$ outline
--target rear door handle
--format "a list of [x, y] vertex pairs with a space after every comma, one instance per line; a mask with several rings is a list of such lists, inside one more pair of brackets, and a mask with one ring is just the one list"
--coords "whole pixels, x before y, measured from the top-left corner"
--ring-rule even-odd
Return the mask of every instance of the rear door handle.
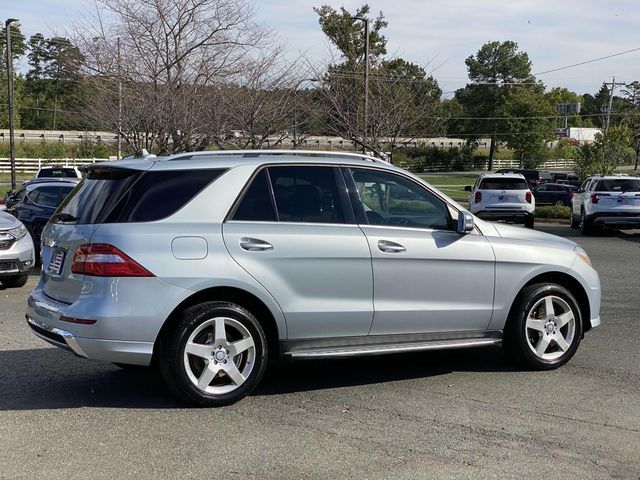
[[263, 251], [272, 250], [273, 246], [269, 243], [265, 241], [259, 239], [251, 238], [240, 238], [240, 247], [247, 251]]
[[387, 253], [402, 253], [406, 252], [406, 248], [402, 245], [391, 241], [385, 240], [378, 240], [378, 247], [380, 251]]

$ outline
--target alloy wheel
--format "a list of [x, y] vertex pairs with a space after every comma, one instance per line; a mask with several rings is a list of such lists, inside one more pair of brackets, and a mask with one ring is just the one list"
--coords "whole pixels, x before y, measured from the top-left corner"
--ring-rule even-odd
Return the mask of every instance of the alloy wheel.
[[550, 295], [539, 299], [530, 310], [526, 319], [526, 337], [529, 348], [539, 358], [546, 361], [556, 360], [568, 351], [574, 341], [576, 333], [576, 316], [567, 302], [558, 296]]
[[217, 317], [202, 322], [190, 335], [185, 345], [183, 357], [185, 371], [190, 381], [200, 390], [208, 394], [220, 395], [232, 392], [243, 384], [254, 369], [256, 349], [255, 342], [248, 329], [237, 320], [227, 317]]

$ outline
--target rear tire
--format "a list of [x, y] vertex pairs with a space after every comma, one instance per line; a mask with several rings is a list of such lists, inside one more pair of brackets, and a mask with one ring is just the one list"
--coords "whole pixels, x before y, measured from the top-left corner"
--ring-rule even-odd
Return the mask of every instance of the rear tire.
[[240, 305], [224, 302], [206, 302], [186, 309], [176, 325], [172, 328], [161, 342], [159, 364], [161, 373], [169, 388], [178, 396], [190, 403], [201, 406], [216, 407], [232, 404], [250, 393], [258, 384], [264, 373], [268, 356], [268, 346], [264, 330], [253, 314]]
[[541, 283], [527, 287], [521, 291], [514, 303], [504, 331], [503, 346], [509, 356], [526, 368], [534, 370], [548, 370], [557, 368], [568, 362], [576, 352], [582, 337], [582, 324], [581, 313], [577, 302], [572, 294], [562, 286], [550, 283]]
[[579, 226], [580, 230], [583, 235], [589, 235], [593, 233], [593, 227], [590, 220], [586, 217], [584, 210], [581, 210]]
[[0, 278], [0, 282], [7, 288], [18, 288], [22, 287], [27, 283], [29, 275], [27, 274], [20, 274], [22, 275], [9, 276]]
[[571, 215], [570, 224], [570, 228], [574, 229], [578, 229], [580, 224], [579, 220], [575, 218], [572, 211]]
[[527, 228], [533, 229], [535, 225], [535, 217], [532, 215], [529, 216], [525, 218], [524, 226]]

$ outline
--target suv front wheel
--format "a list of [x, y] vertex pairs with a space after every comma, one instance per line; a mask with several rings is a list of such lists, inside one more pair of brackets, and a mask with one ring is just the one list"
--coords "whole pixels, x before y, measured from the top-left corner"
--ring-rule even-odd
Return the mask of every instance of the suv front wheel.
[[203, 406], [222, 406], [236, 402], [251, 392], [263, 376], [267, 361], [267, 343], [265, 334], [258, 320], [247, 310], [240, 305], [224, 302], [207, 302], [185, 309], [179, 321], [161, 344], [159, 363], [162, 375], [171, 390], [188, 402]]
[[547, 370], [557, 368], [569, 361], [576, 351], [582, 337], [582, 325], [580, 309], [573, 295], [562, 286], [550, 283], [542, 283], [527, 287], [521, 292], [513, 307], [504, 332], [503, 345], [508, 354], [525, 367], [536, 370]]

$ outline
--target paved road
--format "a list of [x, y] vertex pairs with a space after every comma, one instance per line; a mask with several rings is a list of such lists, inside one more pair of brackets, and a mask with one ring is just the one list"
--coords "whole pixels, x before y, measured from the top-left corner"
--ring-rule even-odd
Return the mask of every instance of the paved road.
[[[438, 352], [359, 359], [274, 365], [257, 393], [233, 406], [215, 410], [187, 408], [169, 396], [154, 375], [127, 372], [111, 365], [79, 359], [34, 339], [23, 322], [23, 303], [29, 288], [0, 291], [0, 479], [191, 478], [257, 479], [338, 478], [640, 478], [640, 322], [638, 314], [640, 281], [640, 234], [579, 239], [600, 271], [604, 286], [603, 326], [587, 336], [574, 360], [558, 371], [542, 373], [515, 370], [498, 349], [461, 352]], [[547, 226], [544, 230], [570, 237], [577, 235], [566, 226]]]

